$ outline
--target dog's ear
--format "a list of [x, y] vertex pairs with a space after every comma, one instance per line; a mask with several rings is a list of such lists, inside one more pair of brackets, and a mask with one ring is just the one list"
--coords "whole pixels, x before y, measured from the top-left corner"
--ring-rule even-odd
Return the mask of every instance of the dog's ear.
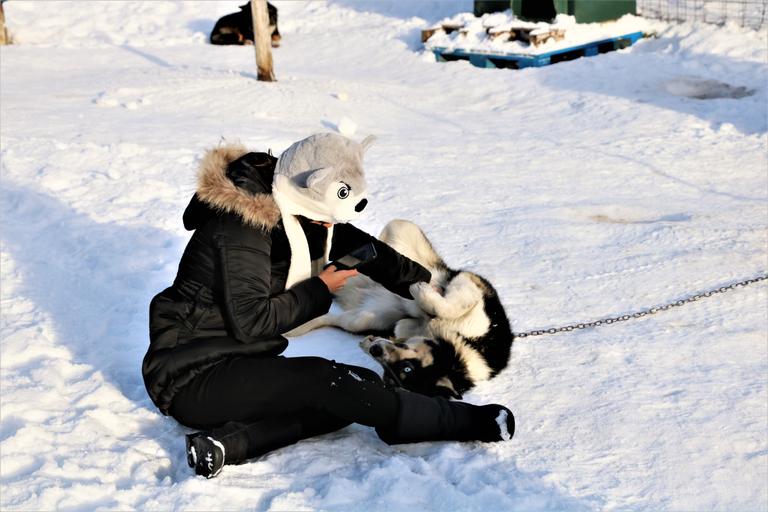
[[460, 400], [463, 398], [462, 395], [455, 390], [453, 383], [448, 377], [441, 377], [436, 383], [436, 385], [438, 396], [443, 396], [447, 398], [454, 398]]
[[360, 143], [363, 149], [363, 153], [365, 153], [372, 144], [376, 141], [377, 137], [373, 135], [368, 135], [368, 136], [364, 138], [362, 142]]
[[305, 188], [314, 189], [320, 190], [320, 184], [326, 180], [332, 177], [335, 171], [334, 167], [326, 167], [313, 170], [306, 179]]

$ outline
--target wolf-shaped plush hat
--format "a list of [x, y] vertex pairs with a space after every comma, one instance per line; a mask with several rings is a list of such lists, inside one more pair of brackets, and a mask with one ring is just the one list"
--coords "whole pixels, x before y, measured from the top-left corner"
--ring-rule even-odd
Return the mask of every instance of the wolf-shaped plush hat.
[[[367, 204], [367, 190], [362, 162], [364, 154], [376, 137], [369, 136], [359, 143], [337, 134], [326, 133], [313, 135], [292, 145], [280, 155], [275, 171], [272, 188], [273, 197], [279, 207], [291, 251], [291, 263], [286, 283], [286, 290], [298, 282], [310, 277], [312, 268], [307, 239], [296, 216], [302, 216], [312, 220], [334, 224], [348, 222], [358, 217]], [[328, 231], [325, 260], [328, 261], [333, 231], [332, 226]]]

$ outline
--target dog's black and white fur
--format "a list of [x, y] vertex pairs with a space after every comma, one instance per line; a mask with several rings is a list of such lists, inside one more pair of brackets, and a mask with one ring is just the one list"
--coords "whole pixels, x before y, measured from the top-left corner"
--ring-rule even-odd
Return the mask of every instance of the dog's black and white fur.
[[[240, 6], [240, 11], [236, 13], [232, 13], [224, 16], [217, 21], [210, 35], [210, 43], [216, 45], [250, 45], [254, 44], [254, 33], [250, 2]], [[267, 2], [268, 11], [269, 25], [268, 29], [271, 36], [271, 47], [279, 47], [281, 40], [281, 36], [277, 27], [278, 11], [276, 7]]]
[[383, 366], [385, 381], [428, 395], [459, 398], [478, 382], [492, 378], [507, 366], [514, 337], [504, 309], [496, 292], [489, 282], [475, 273], [449, 268], [435, 250], [421, 229], [410, 221], [394, 220], [385, 227], [379, 238], [405, 256], [421, 264], [432, 273], [431, 282], [414, 284], [410, 289], [414, 300], [403, 299], [363, 275], [352, 278], [335, 296], [342, 312], [324, 315], [304, 325], [288, 335], [297, 335], [322, 326], [335, 326], [354, 333], [388, 332], [394, 334], [394, 340], [370, 335], [361, 342], [361, 347]]

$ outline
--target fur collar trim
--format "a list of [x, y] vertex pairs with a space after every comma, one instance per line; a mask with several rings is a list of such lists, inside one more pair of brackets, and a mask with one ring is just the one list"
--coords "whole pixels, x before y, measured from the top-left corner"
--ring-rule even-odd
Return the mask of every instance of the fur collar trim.
[[238, 214], [247, 225], [266, 230], [271, 230], [276, 226], [281, 217], [280, 211], [271, 194], [267, 193], [252, 194], [236, 186], [226, 175], [228, 165], [249, 152], [242, 144], [228, 144], [210, 150], [205, 153], [201, 162], [198, 174], [197, 191], [198, 198], [203, 202], [221, 211]]

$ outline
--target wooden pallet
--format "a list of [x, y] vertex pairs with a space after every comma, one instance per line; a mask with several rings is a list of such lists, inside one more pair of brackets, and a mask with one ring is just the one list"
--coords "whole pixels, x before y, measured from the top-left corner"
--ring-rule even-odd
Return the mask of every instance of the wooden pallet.
[[635, 32], [629, 34], [573, 46], [539, 54], [501, 54], [479, 51], [453, 50], [433, 46], [431, 49], [439, 61], [469, 60], [475, 66], [485, 68], [504, 68], [519, 69], [529, 67], [540, 67], [564, 61], [572, 60], [582, 57], [588, 57], [621, 49], [631, 46], [645, 36], [642, 32]]
[[443, 23], [443, 24], [426, 29], [421, 31], [421, 40], [424, 44], [430, 37], [436, 33], [440, 32], [441, 33], [450, 34], [458, 29], [460, 31], [465, 28], [465, 25], [460, 23]]
[[[528, 26], [516, 26], [515, 25], [502, 27], [486, 27], [486, 34], [491, 40], [514, 41], [520, 41], [537, 46], [551, 39], [557, 41], [562, 40], [565, 36], [565, 29], [553, 27], [551, 28], [544, 28]], [[450, 34], [456, 31], [462, 34], [466, 34], [468, 30], [464, 24], [460, 23], [444, 23], [421, 31], [421, 40], [423, 44], [436, 33]]]
[[487, 28], [486, 32], [489, 38], [494, 41], [519, 41], [537, 46], [546, 42], [552, 39], [559, 41], [565, 37], [565, 30], [561, 28], [539, 28], [523, 26], [509, 26], [504, 28], [494, 27]]

